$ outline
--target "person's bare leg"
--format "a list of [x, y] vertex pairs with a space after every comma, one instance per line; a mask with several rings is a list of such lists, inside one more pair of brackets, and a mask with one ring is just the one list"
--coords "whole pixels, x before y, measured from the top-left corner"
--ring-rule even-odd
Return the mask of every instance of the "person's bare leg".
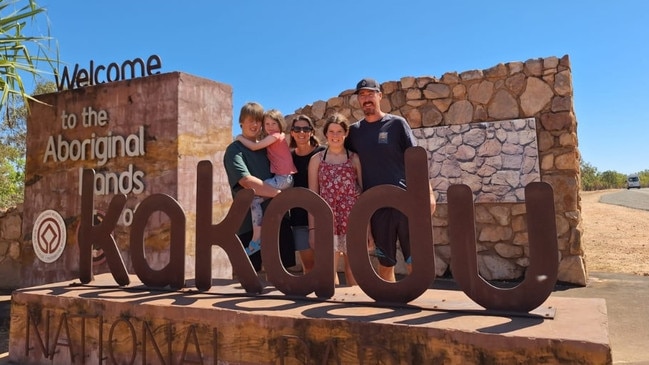
[[335, 285], [339, 285], [338, 269], [338, 265], [340, 256], [341, 256], [339, 252], [335, 252], [334, 255], [334, 283]]
[[259, 226], [253, 225], [253, 233], [252, 240], [255, 241], [260, 242], [261, 234], [261, 226]]
[[349, 262], [347, 254], [343, 254], [344, 261], [345, 267], [345, 272], [346, 284], [349, 286], [353, 286], [358, 285], [355, 279]]
[[379, 264], [378, 267], [379, 271], [378, 272], [379, 275], [383, 280], [391, 282], [395, 282], [396, 280], [394, 269], [394, 266], [389, 267]]
[[261, 233], [261, 226], [257, 226], [253, 225], [253, 234], [251, 240], [248, 244], [248, 245], [245, 249], [248, 256], [249, 256], [257, 252], [261, 249], [261, 243], [260, 239]]
[[303, 274], [307, 274], [308, 273], [313, 269], [314, 265], [314, 253], [313, 249], [305, 249], [307, 250], [303, 250], [299, 251], [299, 254], [301, 262], [302, 262]]

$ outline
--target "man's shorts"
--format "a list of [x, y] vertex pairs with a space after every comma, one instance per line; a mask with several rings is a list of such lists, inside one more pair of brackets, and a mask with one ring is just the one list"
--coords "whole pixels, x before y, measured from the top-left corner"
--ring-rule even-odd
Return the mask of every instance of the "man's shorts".
[[372, 233], [378, 253], [377, 257], [381, 265], [387, 267], [396, 266], [397, 240], [399, 241], [404, 258], [409, 261], [411, 254], [408, 224], [408, 220], [406, 216], [398, 210], [393, 208], [381, 208], [374, 213], [371, 219], [371, 227]]

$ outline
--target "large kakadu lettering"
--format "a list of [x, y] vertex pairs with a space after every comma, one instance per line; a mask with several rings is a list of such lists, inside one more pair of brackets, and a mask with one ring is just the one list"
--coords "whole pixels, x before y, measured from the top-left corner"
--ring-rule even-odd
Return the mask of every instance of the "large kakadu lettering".
[[100, 65], [95, 66], [94, 61], [90, 61], [88, 69], [80, 68], [79, 64], [75, 64], [74, 70], [70, 72], [65, 65], [60, 80], [58, 73], [55, 77], [58, 91], [66, 89], [72, 89], [104, 83], [125, 80], [131, 78], [150, 76], [154, 74], [159, 74], [162, 64], [160, 57], [156, 55], [151, 55], [145, 62], [140, 58], [125, 61], [120, 65], [114, 62], [109, 64], [108, 66]]
[[[434, 255], [426, 151], [419, 146], [406, 150], [406, 189], [387, 185], [371, 188], [362, 194], [350, 213], [348, 235], [348, 253], [354, 274], [361, 290], [378, 302], [395, 303], [408, 303], [423, 294], [435, 280]], [[486, 309], [528, 312], [540, 306], [550, 294], [556, 282], [559, 262], [552, 188], [547, 183], [535, 182], [525, 187], [530, 253], [530, 264], [524, 281], [514, 288], [502, 289], [489, 284], [478, 274], [475, 244], [475, 232], [472, 191], [462, 184], [449, 188], [449, 235], [451, 242], [453, 275], [468, 296]], [[265, 214], [261, 237], [265, 244], [261, 254], [269, 281], [284, 294], [304, 296], [314, 292], [318, 298], [330, 298], [334, 295], [333, 238], [333, 215], [330, 207], [315, 192], [302, 188], [292, 188], [284, 191], [271, 201]], [[135, 211], [130, 236], [130, 249], [135, 273], [145, 286], [184, 288], [185, 215], [179, 203], [169, 195], [157, 194], [145, 198]], [[209, 290], [212, 284], [211, 265], [212, 245], [218, 245], [226, 251], [236, 275], [247, 293], [261, 293], [263, 286], [235, 233], [245, 217], [254, 195], [252, 190], [242, 190], [236, 196], [226, 217], [219, 224], [212, 224], [212, 163], [202, 160], [197, 166], [195, 284], [199, 290]], [[413, 255], [412, 273], [395, 283], [383, 281], [374, 270], [366, 250], [367, 234], [366, 228], [373, 213], [382, 207], [394, 207], [408, 216]], [[92, 282], [92, 244], [103, 249], [112, 275], [120, 286], [131, 282], [112, 234], [126, 200], [125, 194], [113, 197], [102, 223], [93, 225], [93, 170], [83, 170], [81, 220], [78, 238], [80, 253], [80, 279], [82, 283]], [[278, 243], [280, 220], [288, 209], [301, 206], [314, 216], [317, 229], [315, 254], [317, 259], [313, 270], [301, 277], [287, 272], [281, 263]], [[147, 220], [155, 211], [168, 215], [171, 227], [169, 263], [160, 270], [153, 270], [144, 258], [144, 233]]]

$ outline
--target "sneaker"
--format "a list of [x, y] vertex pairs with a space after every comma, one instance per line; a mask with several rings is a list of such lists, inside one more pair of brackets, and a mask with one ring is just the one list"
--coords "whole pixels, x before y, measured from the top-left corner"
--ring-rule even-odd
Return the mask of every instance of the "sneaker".
[[259, 251], [260, 251], [261, 247], [261, 245], [260, 241], [251, 240], [249, 243], [248, 247], [245, 248], [247, 255], [250, 256]]
[[381, 258], [385, 258], [386, 257], [382, 250], [380, 248], [376, 247], [372, 253], [369, 255]]

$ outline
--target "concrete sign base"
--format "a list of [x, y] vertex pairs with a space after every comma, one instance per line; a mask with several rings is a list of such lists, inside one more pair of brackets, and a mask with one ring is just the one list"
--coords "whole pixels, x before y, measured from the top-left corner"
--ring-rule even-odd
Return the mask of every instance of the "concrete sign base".
[[392, 308], [375, 302], [356, 287], [338, 287], [334, 297], [324, 301], [312, 296], [298, 298], [285, 296], [271, 286], [258, 296], [247, 295], [238, 282], [230, 280], [215, 280], [211, 290], [202, 292], [189, 288], [178, 291], [146, 288], [133, 276], [129, 287], [116, 287], [110, 274], [97, 275], [92, 285], [81, 285], [77, 282], [63, 282], [16, 290], [12, 297], [9, 358], [11, 362], [28, 364], [115, 363], [217, 363], [240, 364], [328, 363], [347, 364], [380, 363], [390, 364], [541, 363], [571, 363], [608, 364], [612, 362], [606, 305], [604, 299], [549, 297], [541, 307], [526, 314], [490, 313], [481, 308], [460, 291], [431, 289], [408, 305]]

